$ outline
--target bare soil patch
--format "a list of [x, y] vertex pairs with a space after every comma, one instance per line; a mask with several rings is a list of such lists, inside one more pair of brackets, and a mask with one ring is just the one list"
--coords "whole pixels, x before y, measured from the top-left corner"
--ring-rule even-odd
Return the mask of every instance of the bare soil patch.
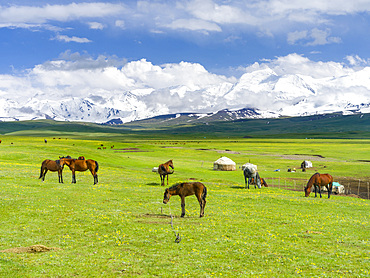
[[31, 245], [33, 246], [25, 247], [18, 247], [2, 250], [0, 252], [5, 253], [18, 253], [16, 254], [23, 253], [35, 253], [46, 252], [54, 250], [61, 250], [60, 248], [54, 247], [47, 247], [43, 245]]

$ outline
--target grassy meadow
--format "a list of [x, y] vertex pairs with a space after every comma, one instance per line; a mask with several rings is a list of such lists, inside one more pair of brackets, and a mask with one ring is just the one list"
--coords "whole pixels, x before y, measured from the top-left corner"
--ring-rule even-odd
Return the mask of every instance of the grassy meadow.
[[[312, 161], [317, 171], [330, 173], [334, 177], [349, 177], [370, 180], [369, 163], [362, 161], [370, 158], [370, 140], [222, 139], [196, 139], [175, 137], [159, 141], [153, 137], [145, 140], [116, 134], [81, 134], [76, 133], [58, 136], [54, 139], [55, 132], [43, 133], [47, 137], [5, 135], [1, 136], [0, 153], [0, 250], [38, 245], [56, 248], [48, 252], [30, 253], [0, 252], [0, 277], [370, 277], [370, 233], [369, 222], [370, 200], [334, 195], [328, 200], [325, 194], [323, 198], [305, 197], [303, 191], [291, 191], [276, 187], [245, 190], [241, 165], [247, 162], [257, 164], [261, 176], [269, 178], [295, 178], [307, 181], [314, 171], [287, 173], [288, 168], [299, 167], [304, 158]], [[186, 216], [181, 218], [180, 198], [174, 195], [166, 206], [162, 203], [164, 188], [160, 186], [159, 176], [150, 170], [172, 158], [176, 170], [169, 178], [171, 184], [182, 181], [194, 180], [203, 182], [208, 190], [205, 218], [199, 218], [199, 204], [194, 196], [186, 197]], [[77, 184], [71, 184], [71, 171], [66, 167], [63, 172], [64, 183], [59, 185], [57, 172], [47, 172], [45, 182], [39, 180], [41, 162], [45, 159], [56, 159], [68, 155], [75, 157], [82, 155], [99, 162], [99, 183], [93, 186], [93, 178], [89, 172], [76, 172]], [[222, 156], [227, 156], [237, 163], [237, 171], [213, 171], [213, 162]], [[175, 243], [175, 233], [180, 233], [181, 243]], [[170, 215], [174, 216], [172, 229]]]

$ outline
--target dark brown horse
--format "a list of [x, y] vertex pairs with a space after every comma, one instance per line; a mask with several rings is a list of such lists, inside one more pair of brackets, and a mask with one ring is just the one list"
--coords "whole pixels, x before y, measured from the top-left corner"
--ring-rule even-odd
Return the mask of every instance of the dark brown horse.
[[308, 197], [311, 191], [311, 187], [314, 186], [315, 193], [315, 197], [317, 197], [317, 189], [319, 193], [320, 194], [320, 198], [322, 198], [321, 193], [321, 187], [325, 186], [327, 188], [328, 192], [328, 198], [330, 198], [330, 195], [332, 191], [333, 177], [329, 174], [324, 174], [314, 173], [316, 174], [312, 175], [304, 189], [305, 193], [305, 197]]
[[67, 165], [72, 172], [72, 183], [76, 183], [75, 172], [76, 171], [83, 171], [90, 170], [90, 171], [94, 178], [94, 184], [98, 183], [98, 177], [97, 173], [99, 168], [98, 162], [94, 160], [88, 159], [87, 160], [83, 159], [74, 159], [65, 157], [61, 157], [63, 158], [60, 158], [60, 162], [61, 166]]
[[197, 198], [200, 205], [200, 217], [204, 217], [204, 209], [206, 204], [207, 188], [202, 183], [198, 182], [187, 182], [183, 183], [178, 183], [169, 188], [165, 189], [163, 203], [167, 204], [169, 200], [172, 195], [179, 195], [181, 199], [181, 204], [182, 212], [181, 217], [185, 217], [185, 197], [195, 194]]
[[58, 171], [59, 183], [63, 183], [62, 172], [63, 168], [64, 167], [60, 165], [60, 160], [52, 161], [54, 160], [51, 160], [47, 159], [43, 161], [41, 167], [40, 175], [39, 179], [45, 180], [45, 176], [48, 171], [48, 170], [53, 172]]
[[174, 168], [172, 160], [170, 160], [165, 163], [158, 166], [158, 172], [160, 176], [161, 181], [161, 185], [164, 186], [164, 182], [166, 175], [167, 177], [167, 186], [168, 184], [168, 176], [169, 174], [173, 174], [174, 170], [172, 171], [170, 170], [170, 166], [173, 170]]

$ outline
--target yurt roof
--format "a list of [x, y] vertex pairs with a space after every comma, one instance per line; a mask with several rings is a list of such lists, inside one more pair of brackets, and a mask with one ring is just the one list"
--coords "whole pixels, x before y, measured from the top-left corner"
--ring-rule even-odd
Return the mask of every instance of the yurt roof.
[[215, 163], [225, 165], [236, 165], [236, 163], [230, 159], [226, 157], [222, 157], [220, 158], [213, 163]]

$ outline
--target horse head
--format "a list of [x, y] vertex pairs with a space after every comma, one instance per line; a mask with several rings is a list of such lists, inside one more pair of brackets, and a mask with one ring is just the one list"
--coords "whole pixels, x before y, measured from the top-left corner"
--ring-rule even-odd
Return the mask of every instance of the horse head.
[[171, 160], [169, 160], [169, 162], [168, 166], [172, 168], [173, 170], [174, 168], [173, 161]]
[[305, 188], [304, 186], [305, 197], [308, 197], [310, 195], [311, 191], [311, 187], [308, 187], [308, 184]]
[[261, 188], [261, 179], [258, 172], [256, 174], [256, 182], [259, 189]]
[[164, 197], [163, 202], [165, 204], [167, 204], [171, 196], [169, 192], [169, 189], [167, 188], [164, 193]]

